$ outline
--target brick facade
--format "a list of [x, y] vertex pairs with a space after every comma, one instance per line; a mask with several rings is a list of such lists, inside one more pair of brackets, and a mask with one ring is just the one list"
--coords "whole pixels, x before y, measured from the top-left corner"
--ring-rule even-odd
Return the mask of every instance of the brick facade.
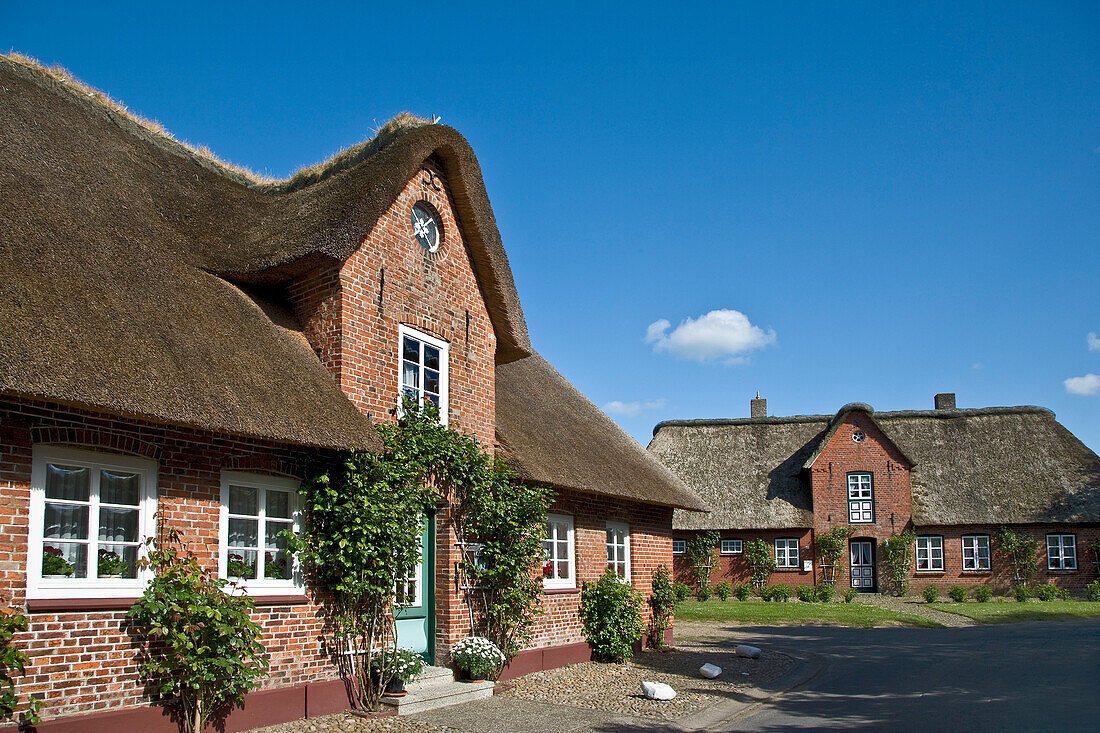
[[[727, 530], [719, 533], [721, 539], [741, 539], [745, 543], [758, 538], [764, 538], [774, 554], [775, 540], [781, 538], [794, 538], [799, 540], [799, 567], [795, 569], [776, 569], [770, 576], [768, 584], [813, 585], [814, 573], [803, 569], [803, 561], [812, 557], [812, 531], [807, 529], [785, 530]], [[729, 581], [735, 586], [744, 582], [751, 582], [752, 570], [743, 552], [736, 554], [722, 554], [720, 541], [713, 551], [712, 558], [715, 563], [710, 574], [710, 582], [712, 586], [722, 581]], [[674, 555], [674, 580], [693, 586], [697, 585], [694, 567], [683, 555]], [[688, 538], [697, 533], [676, 531], [674, 535], [678, 538]]]

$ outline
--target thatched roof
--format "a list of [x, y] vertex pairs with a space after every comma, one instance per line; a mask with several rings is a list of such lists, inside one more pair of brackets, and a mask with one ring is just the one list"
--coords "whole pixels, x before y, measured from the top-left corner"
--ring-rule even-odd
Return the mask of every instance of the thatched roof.
[[722, 420], [673, 420], [657, 425], [649, 449], [713, 506], [711, 515], [676, 512], [674, 526], [685, 529], [799, 528], [812, 526], [811, 496], [805, 470], [846, 414], [856, 409], [866, 412], [912, 463], [913, 522], [918, 526], [1017, 523], [1100, 523], [1100, 458], [1057, 422], [1052, 411], [1033, 406], [884, 412], [874, 412], [868, 405], [847, 405], [835, 417], [826, 415]]
[[448, 127], [407, 120], [387, 127], [377, 139], [286, 182], [257, 182], [143, 124], [84, 88], [18, 58], [0, 57], [0, 332], [0, 392], [45, 399], [219, 431], [325, 447], [377, 446], [377, 436], [316, 358], [291, 314], [259, 294], [322, 261], [339, 261], [351, 255], [424, 160], [434, 155], [445, 169], [498, 340], [498, 359], [505, 361], [526, 356], [530, 348], [524, 318], [474, 153], [460, 134]]
[[537, 353], [526, 358], [498, 367], [496, 374], [496, 428], [501, 454], [524, 479], [560, 488], [571, 489], [684, 509], [705, 510], [706, 506], [691, 490], [578, 391]]

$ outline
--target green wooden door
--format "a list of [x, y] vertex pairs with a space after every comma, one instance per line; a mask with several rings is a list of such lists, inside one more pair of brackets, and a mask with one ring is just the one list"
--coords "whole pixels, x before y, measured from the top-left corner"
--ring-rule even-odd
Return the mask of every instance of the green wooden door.
[[399, 593], [403, 593], [410, 605], [399, 612], [396, 619], [397, 646], [410, 648], [420, 653], [427, 663], [434, 664], [435, 601], [434, 596], [434, 546], [435, 542], [434, 515], [430, 515], [425, 519], [421, 539], [421, 562], [407, 580], [403, 588], [399, 588]]

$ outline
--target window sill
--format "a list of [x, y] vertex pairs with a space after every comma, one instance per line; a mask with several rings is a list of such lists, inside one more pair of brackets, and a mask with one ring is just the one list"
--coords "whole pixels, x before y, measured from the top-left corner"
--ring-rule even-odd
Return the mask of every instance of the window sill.
[[256, 606], [295, 605], [306, 605], [310, 603], [310, 599], [304, 594], [289, 594], [285, 595], [260, 595], [250, 596], [253, 600]]
[[575, 588], [544, 588], [543, 593], [545, 595], [566, 595], [579, 594], [580, 590], [574, 587]]
[[913, 572], [915, 576], [942, 576], [947, 573], [943, 570], [917, 570]]
[[795, 566], [791, 567], [779, 567], [775, 568], [774, 572], [810, 572], [808, 571], [804, 571], [801, 566]]
[[1049, 568], [1045, 571], [1048, 573], [1059, 574], [1071, 574], [1079, 572], [1079, 569], [1053, 569]]
[[49, 612], [127, 610], [131, 608], [139, 597], [129, 598], [98, 598], [42, 599], [27, 599], [26, 605], [29, 612]]

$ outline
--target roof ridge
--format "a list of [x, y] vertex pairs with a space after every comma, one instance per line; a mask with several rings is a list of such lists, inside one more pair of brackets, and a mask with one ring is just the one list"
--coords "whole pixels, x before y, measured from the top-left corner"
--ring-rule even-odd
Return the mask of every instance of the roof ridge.
[[47, 66], [34, 58], [15, 51], [0, 55], [0, 65], [6, 65], [26, 78], [57, 93], [69, 96], [72, 101], [105, 115], [123, 131], [171, 153], [192, 161], [243, 186], [268, 193], [289, 193], [312, 185], [354, 165], [384, 148], [403, 132], [434, 123], [407, 112], [401, 112], [377, 128], [369, 138], [345, 148], [319, 162], [301, 167], [286, 178], [280, 179], [257, 172], [247, 167], [222, 159], [207, 146], [194, 144], [177, 138], [159, 122], [142, 116], [109, 95], [82, 81], [61, 65]]

